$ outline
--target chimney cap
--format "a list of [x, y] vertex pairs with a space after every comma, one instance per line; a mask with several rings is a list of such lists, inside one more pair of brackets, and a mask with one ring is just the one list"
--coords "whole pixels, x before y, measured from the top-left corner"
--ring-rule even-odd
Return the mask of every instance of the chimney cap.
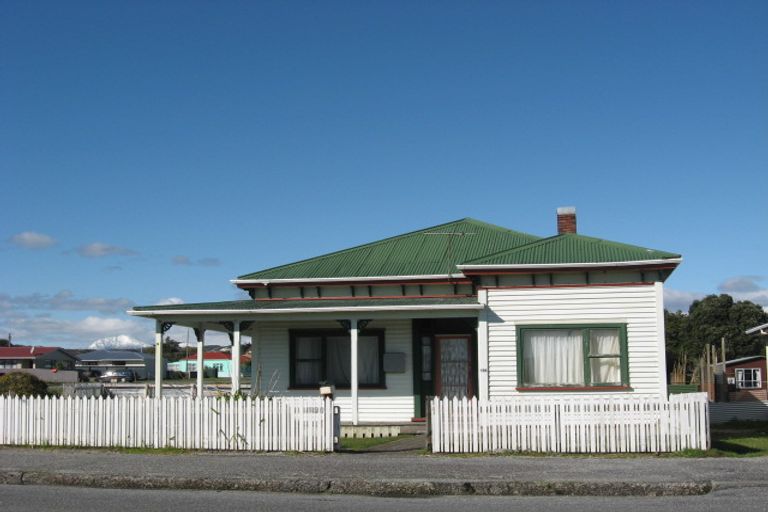
[[557, 214], [560, 215], [565, 215], [576, 214], [576, 208], [572, 206], [566, 206], [564, 207], [558, 207], [557, 210]]

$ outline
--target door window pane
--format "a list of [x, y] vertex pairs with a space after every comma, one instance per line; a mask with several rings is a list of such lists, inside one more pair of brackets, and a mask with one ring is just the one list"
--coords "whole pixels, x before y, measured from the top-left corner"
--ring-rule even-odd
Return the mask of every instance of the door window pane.
[[443, 397], [453, 398], [454, 397], [462, 398], [468, 395], [468, 388], [469, 358], [468, 343], [466, 338], [443, 338], [439, 340], [440, 346], [440, 375], [441, 393]]

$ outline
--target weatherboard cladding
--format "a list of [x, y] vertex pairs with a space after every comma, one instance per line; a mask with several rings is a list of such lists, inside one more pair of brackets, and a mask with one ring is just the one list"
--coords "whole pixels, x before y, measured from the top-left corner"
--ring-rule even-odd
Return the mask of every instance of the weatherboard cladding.
[[468, 260], [510, 249], [538, 240], [539, 237], [511, 230], [469, 218], [459, 220], [309, 259], [240, 276], [238, 279], [301, 279], [419, 275], [444, 275], [458, 272], [456, 265]]
[[224, 312], [238, 310], [268, 311], [274, 309], [335, 308], [343, 308], [361, 306], [367, 307], [410, 306], [428, 305], [443, 306], [470, 304], [477, 304], [477, 299], [473, 297], [449, 297], [447, 298], [435, 298], [357, 299], [350, 299], [328, 300], [322, 299], [257, 301], [251, 300], [181, 304], [171, 305], [139, 306], [132, 309], [136, 311], [185, 311], [189, 310], [218, 311]]
[[563, 234], [534, 242], [521, 247], [515, 248], [464, 262], [466, 266], [483, 265], [520, 265], [602, 263], [657, 260], [680, 258], [678, 254], [614, 242], [576, 234]]

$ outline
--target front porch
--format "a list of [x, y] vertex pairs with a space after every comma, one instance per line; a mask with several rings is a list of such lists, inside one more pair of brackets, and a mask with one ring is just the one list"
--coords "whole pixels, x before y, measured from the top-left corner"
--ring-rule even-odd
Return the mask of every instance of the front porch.
[[[482, 336], [478, 339], [478, 327], [483, 306], [473, 297], [449, 298], [276, 301], [244, 301], [135, 308], [129, 313], [155, 319], [157, 362], [162, 359], [162, 335], [173, 325], [191, 327], [197, 336], [198, 367], [202, 367], [206, 331], [227, 332], [232, 344], [231, 393], [240, 394], [240, 346], [243, 335], [252, 339], [251, 396], [318, 396], [320, 385], [334, 385], [334, 404], [340, 408], [342, 423], [356, 426], [390, 425], [410, 428], [421, 425], [418, 420], [426, 415], [426, 399], [430, 396], [466, 397], [479, 396], [482, 389], [478, 360], [479, 353], [483, 352]], [[158, 369], [155, 376], [156, 396], [162, 396], [163, 372]], [[203, 394], [202, 374], [197, 374], [197, 397]]]

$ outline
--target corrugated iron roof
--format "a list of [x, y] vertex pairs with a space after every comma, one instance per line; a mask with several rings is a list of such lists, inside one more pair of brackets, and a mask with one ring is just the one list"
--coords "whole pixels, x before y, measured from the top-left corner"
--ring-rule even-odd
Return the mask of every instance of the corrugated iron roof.
[[34, 359], [42, 355], [58, 350], [58, 347], [38, 346], [16, 346], [12, 347], [0, 347], [0, 359]]
[[681, 258], [678, 254], [615, 242], [576, 234], [562, 234], [534, 242], [526, 245], [475, 259], [467, 261], [463, 264], [468, 266], [481, 265], [526, 265], [559, 264], [604, 263], [672, 259]]
[[476, 297], [450, 297], [446, 298], [409, 298], [377, 299], [373, 298], [343, 299], [315, 299], [258, 301], [250, 300], [198, 303], [191, 303], [172, 305], [138, 306], [132, 309], [137, 312], [146, 311], [211, 311], [220, 312], [246, 310], [261, 311], [268, 311], [272, 309], [334, 308], [369, 307], [404, 306], [445, 306], [469, 304], [478, 304]]
[[[220, 352], [204, 352], [203, 357], [204, 361], [213, 360], [231, 360], [231, 354], [224, 353]], [[196, 361], [197, 357], [196, 354], [194, 354], [181, 359], [187, 361]], [[241, 362], [247, 362], [251, 360], [247, 355], [243, 355], [239, 358]]]
[[138, 352], [123, 350], [96, 350], [80, 354], [80, 361], [138, 361], [136, 360], [150, 361], [154, 361], [154, 356], [150, 354], [146, 354]]
[[456, 265], [468, 260], [520, 246], [538, 240], [536, 236], [508, 229], [469, 218], [466, 218], [443, 224], [308, 259], [240, 276], [238, 279], [301, 279], [422, 275], [445, 275], [457, 273]]

